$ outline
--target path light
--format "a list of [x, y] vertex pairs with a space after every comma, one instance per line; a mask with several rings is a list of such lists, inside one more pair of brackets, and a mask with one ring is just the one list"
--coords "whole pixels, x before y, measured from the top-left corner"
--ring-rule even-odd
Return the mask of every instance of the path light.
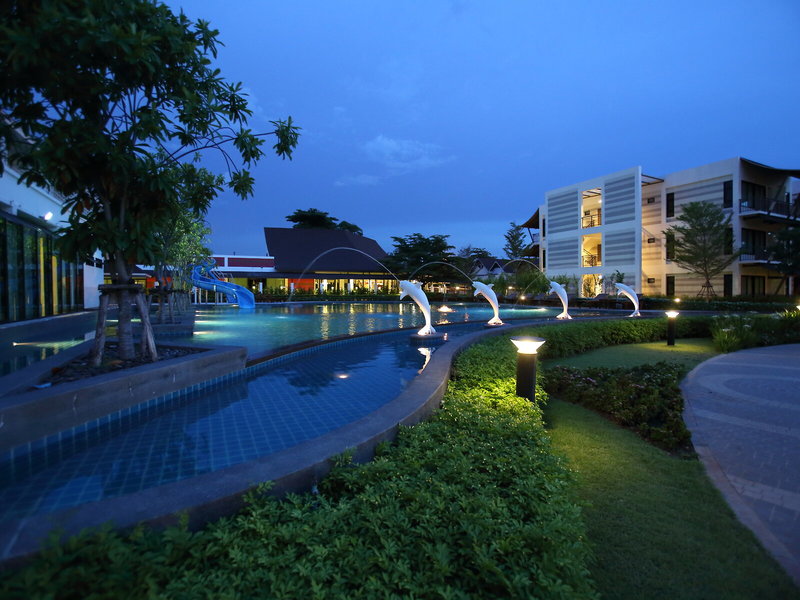
[[676, 311], [666, 311], [665, 313], [668, 318], [667, 339], [667, 346], [675, 346], [675, 322], [676, 318], [680, 313]]
[[516, 396], [525, 397], [532, 401], [535, 399], [536, 367], [538, 348], [545, 343], [545, 339], [537, 337], [521, 337], [510, 339], [517, 349]]

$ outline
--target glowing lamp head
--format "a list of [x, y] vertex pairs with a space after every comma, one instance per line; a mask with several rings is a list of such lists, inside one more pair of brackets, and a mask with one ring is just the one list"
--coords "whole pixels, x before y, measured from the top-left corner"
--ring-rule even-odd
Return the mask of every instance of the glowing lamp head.
[[800, 310], [800, 305], [799, 303], [796, 307], [799, 312]]
[[48, 221], [52, 219], [53, 215], [53, 213], [49, 211], [44, 214], [42, 218], [46, 221]]
[[538, 348], [544, 344], [546, 340], [544, 338], [534, 337], [521, 337], [517, 338], [510, 338], [512, 342], [516, 347], [519, 354], [537, 354]]
[[679, 314], [679, 312], [677, 311], [666, 311], [665, 313], [668, 318], [672, 319], [676, 318]]
[[676, 298], [673, 300], [677, 303], [680, 303], [681, 301], [681, 299], [680, 298]]

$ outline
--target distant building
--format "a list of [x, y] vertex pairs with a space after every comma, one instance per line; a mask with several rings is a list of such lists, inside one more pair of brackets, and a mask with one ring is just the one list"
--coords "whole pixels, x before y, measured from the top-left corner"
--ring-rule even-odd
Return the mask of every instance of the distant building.
[[246, 287], [257, 293], [287, 294], [293, 290], [317, 293], [344, 294], [354, 291], [374, 293], [385, 292], [394, 292], [398, 291], [396, 279], [379, 264], [388, 255], [374, 239], [343, 230], [276, 228], [265, 227], [266, 256], [215, 255], [216, 271], [227, 280]]
[[515, 266], [505, 266], [510, 262], [506, 259], [500, 259], [492, 257], [476, 257], [470, 271], [470, 275], [473, 280], [483, 280], [514, 273], [519, 263], [515, 263]]
[[62, 202], [57, 196], [39, 188], [17, 184], [21, 174], [12, 166], [6, 165], [0, 180], [0, 323], [32, 319], [97, 307], [99, 300], [98, 285], [102, 283], [103, 272], [100, 258], [90, 264], [83, 264], [60, 254], [55, 244], [54, 230], [65, 224], [61, 214]]
[[715, 204], [732, 216], [731, 248], [743, 248], [743, 254], [712, 283], [716, 293], [723, 296], [781, 294], [794, 292], [786, 289], [784, 277], [771, 267], [767, 247], [771, 234], [783, 228], [800, 226], [800, 170], [774, 168], [742, 158], [733, 158], [669, 174], [661, 178], [644, 175], [640, 166], [576, 183], [546, 192], [544, 205], [524, 225], [528, 227], [539, 226], [540, 264], [548, 275], [565, 275], [577, 278], [582, 296], [591, 287], [596, 294], [601, 290], [602, 280], [617, 271], [624, 274], [624, 281], [638, 292], [649, 295], [697, 295], [704, 281], [672, 263], [674, 248], [664, 230], [677, 222], [684, 204], [696, 201], [707, 201]]

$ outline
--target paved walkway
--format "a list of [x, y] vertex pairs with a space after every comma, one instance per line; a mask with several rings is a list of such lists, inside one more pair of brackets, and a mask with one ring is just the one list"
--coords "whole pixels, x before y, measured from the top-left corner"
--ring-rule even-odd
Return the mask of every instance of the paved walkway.
[[742, 522], [749, 527], [800, 586], [800, 344], [746, 350], [716, 357], [700, 365], [691, 372], [682, 385], [686, 405], [685, 420], [692, 433], [693, 443], [711, 478]]

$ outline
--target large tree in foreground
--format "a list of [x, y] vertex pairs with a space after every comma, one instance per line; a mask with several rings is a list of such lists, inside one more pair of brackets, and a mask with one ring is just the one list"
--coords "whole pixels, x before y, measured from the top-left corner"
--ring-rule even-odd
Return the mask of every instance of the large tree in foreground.
[[741, 250], [733, 252], [731, 234], [731, 216], [725, 214], [721, 208], [711, 202], [691, 202], [683, 206], [682, 213], [678, 218], [683, 224], [673, 226], [665, 230], [665, 234], [674, 240], [674, 261], [677, 265], [702, 278], [704, 282], [697, 296], [710, 298], [716, 296], [711, 280], [725, 270], [739, 255]]
[[[244, 199], [253, 192], [253, 179], [247, 169], [263, 156], [264, 135], [276, 136], [275, 153], [290, 158], [299, 133], [290, 120], [272, 122], [272, 129], [261, 134], [246, 128], [251, 113], [239, 83], [227, 83], [210, 63], [217, 53], [217, 33], [204, 21], [195, 22], [154, 0], [11, 0], [0, 7], [0, 158], [11, 162], [22, 171], [21, 182], [51, 188], [65, 197], [64, 208], [69, 224], [62, 237], [64, 252], [87, 256], [101, 249], [118, 290], [121, 311], [118, 330], [121, 354], [126, 358], [134, 355], [130, 321], [130, 300], [125, 285], [131, 283], [131, 266], [137, 263], [157, 264], [162, 250], [154, 233], [166, 227], [187, 209], [198, 215], [204, 214], [213, 198], [226, 187]], [[226, 168], [221, 175], [199, 165], [198, 156], [205, 150], [219, 150]], [[155, 345], [150, 343], [151, 355], [155, 358]]]

